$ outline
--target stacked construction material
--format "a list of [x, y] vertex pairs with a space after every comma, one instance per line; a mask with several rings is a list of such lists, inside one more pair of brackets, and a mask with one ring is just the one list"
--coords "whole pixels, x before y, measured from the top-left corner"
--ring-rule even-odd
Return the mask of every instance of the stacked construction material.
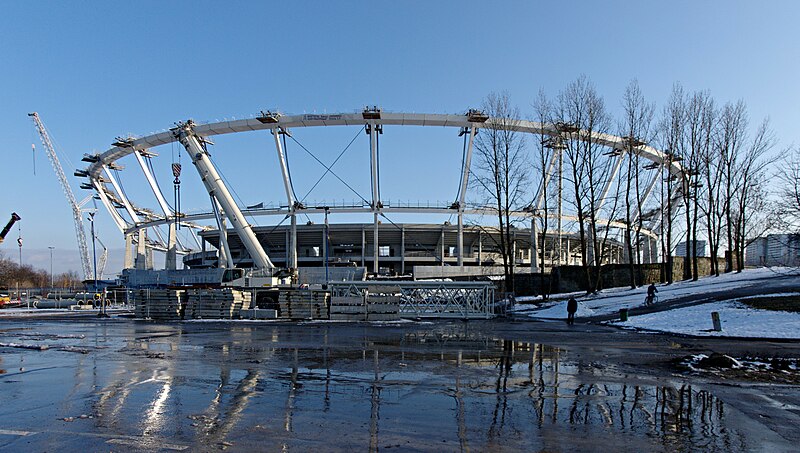
[[250, 307], [251, 297], [251, 293], [227, 288], [221, 289], [192, 289], [188, 291], [188, 300], [186, 312], [186, 317], [196, 319], [234, 319], [239, 318], [240, 309]]
[[132, 292], [131, 298], [133, 298], [135, 315], [138, 318], [148, 318], [158, 320], [178, 320], [183, 319], [184, 312], [186, 305], [186, 292], [183, 290], [167, 289], [139, 289]]
[[259, 320], [262, 319], [278, 319], [277, 310], [273, 309], [260, 309], [256, 308], [246, 309], [243, 308], [240, 312], [240, 318], [243, 319]]
[[335, 296], [331, 298], [330, 315], [330, 320], [359, 321], [385, 321], [400, 320], [400, 297], [393, 295], [373, 295], [371, 294], [366, 296], [366, 304], [364, 296]]
[[392, 295], [375, 295], [369, 294], [367, 298], [367, 321], [392, 321], [400, 319], [400, 296]]
[[289, 290], [287, 291], [281, 291], [279, 297], [280, 317], [294, 319], [329, 319], [329, 293], [324, 291], [302, 290]]
[[367, 314], [366, 307], [363, 296], [334, 296], [331, 298], [330, 311], [330, 320], [349, 321], [365, 321]]

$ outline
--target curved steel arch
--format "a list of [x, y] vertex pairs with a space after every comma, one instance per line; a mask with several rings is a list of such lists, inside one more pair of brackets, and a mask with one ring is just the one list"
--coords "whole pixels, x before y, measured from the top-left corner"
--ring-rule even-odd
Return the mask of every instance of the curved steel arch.
[[[505, 121], [494, 121], [490, 118], [485, 123], [473, 122], [465, 115], [390, 113], [382, 113], [378, 119], [365, 119], [361, 113], [321, 115], [309, 114], [277, 117], [276, 122], [263, 122], [256, 118], [195, 125], [195, 133], [204, 137], [249, 131], [270, 130], [306, 127], [339, 126], [362, 126], [367, 123], [381, 125], [414, 126], [431, 126], [461, 128], [472, 127], [479, 129], [513, 123], [514, 129], [520, 132], [532, 134], [542, 134], [553, 137], [560, 137], [564, 135], [555, 124], [534, 122], [525, 120]], [[115, 146], [98, 156], [99, 160], [87, 168], [90, 177], [97, 179], [102, 174], [102, 167], [130, 154], [135, 150], [144, 150], [178, 141], [172, 131], [166, 131], [134, 139], [122, 146]], [[669, 163], [670, 174], [681, 175], [683, 170], [678, 162], [667, 158], [668, 154], [646, 145], [632, 147], [633, 151], [658, 164]], [[574, 138], [584, 141], [591, 136], [595, 142], [608, 147], [623, 150], [627, 145], [627, 138], [605, 133], [596, 133], [588, 134], [577, 132]]]
[[[564, 133], [557, 124], [483, 117], [477, 120], [471, 115], [400, 113], [391, 113], [376, 111], [371, 115], [366, 111], [359, 113], [285, 115], [275, 114], [263, 114], [255, 118], [200, 124], [190, 123], [193, 134], [202, 139], [212, 136], [244, 132], [265, 130], [274, 132], [280, 160], [282, 151], [277, 135], [290, 128], [337, 126], [372, 126], [371, 139], [375, 136], [374, 130], [376, 126], [412, 126], [457, 128], [471, 131], [470, 140], [480, 128], [498, 128], [511, 127], [520, 133], [566, 138]], [[127, 235], [144, 229], [175, 222], [175, 213], [158, 214], [135, 206], [118, 193], [108, 188], [108, 183], [113, 181], [108, 168], [114, 168], [117, 160], [136, 152], [145, 153], [151, 148], [180, 141], [182, 136], [176, 131], [188, 123], [180, 123], [178, 128], [137, 138], [118, 139], [110, 149], [96, 156], [85, 171], [95, 189], [122, 233]], [[373, 204], [369, 205], [338, 208], [306, 208], [293, 205], [291, 195], [288, 206], [279, 208], [247, 210], [248, 216], [291, 215], [300, 210], [305, 213], [321, 213], [333, 211], [344, 213], [375, 213], [377, 222], [377, 215], [385, 213], [418, 213], [459, 214], [459, 221], [462, 214], [482, 214], [492, 212], [492, 208], [467, 208], [457, 203], [449, 207], [437, 208], [383, 207], [373, 194]], [[680, 164], [669, 154], [647, 145], [631, 146], [629, 138], [603, 133], [586, 133], [579, 130], [568, 135], [569, 139], [594, 142], [616, 150], [633, 152], [665, 169], [672, 175], [683, 179], [683, 170]], [[189, 215], [179, 214], [181, 224], [194, 228], [210, 228], [195, 224], [194, 221], [214, 219], [214, 212]], [[626, 224], [608, 219], [602, 219], [601, 223], [610, 227], [624, 228]], [[125, 209], [134, 222], [129, 222], [117, 213], [117, 209]], [[170, 248], [156, 241], [151, 244], [154, 249], [166, 251]], [[529, 218], [535, 214], [518, 210], [511, 215]], [[645, 229], [644, 234], [656, 238], [654, 232]], [[574, 216], [561, 215], [566, 219]], [[104, 172], [110, 179], [103, 177]]]

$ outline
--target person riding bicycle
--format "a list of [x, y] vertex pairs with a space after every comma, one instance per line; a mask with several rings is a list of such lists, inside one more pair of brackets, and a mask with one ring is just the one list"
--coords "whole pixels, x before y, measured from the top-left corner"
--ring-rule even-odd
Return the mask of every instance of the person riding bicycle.
[[650, 283], [652, 284], [648, 287], [647, 293], [646, 304], [648, 305], [653, 304], [655, 300], [656, 294], [658, 291], [654, 283]]

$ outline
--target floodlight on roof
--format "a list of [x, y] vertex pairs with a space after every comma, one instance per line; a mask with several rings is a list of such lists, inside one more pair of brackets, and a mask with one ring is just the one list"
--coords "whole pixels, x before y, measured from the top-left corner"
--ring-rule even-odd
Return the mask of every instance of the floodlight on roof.
[[255, 118], [260, 122], [264, 124], [274, 124], [279, 122], [281, 115], [281, 113], [268, 111], [261, 111], [260, 114]]
[[363, 110], [362, 115], [365, 120], [374, 120], [381, 119], [381, 114], [382, 110], [376, 106], [374, 106], [371, 108], [368, 106]]
[[490, 116], [481, 110], [477, 109], [469, 109], [466, 115], [469, 122], [482, 123], [486, 122]]

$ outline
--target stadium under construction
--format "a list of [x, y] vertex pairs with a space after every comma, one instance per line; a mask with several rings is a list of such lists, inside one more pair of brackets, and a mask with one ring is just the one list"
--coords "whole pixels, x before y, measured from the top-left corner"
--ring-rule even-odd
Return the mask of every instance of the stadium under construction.
[[[84, 155], [89, 167], [76, 171], [76, 176], [88, 179], [81, 186], [94, 191], [125, 239], [125, 269], [144, 271], [155, 269], [153, 251], [165, 254], [164, 271], [177, 271], [181, 261], [186, 272], [213, 269], [253, 269], [252, 276], [286, 276], [303, 269], [326, 268], [321, 284], [333, 282], [331, 268], [362, 268], [371, 279], [389, 276], [412, 279], [501, 274], [500, 231], [482, 219], [497, 217], [497, 207], [467, 201], [477, 134], [484, 129], [502, 129], [535, 136], [547, 154], [531, 185], [528, 205], [507, 213], [512, 220], [513, 267], [520, 272], [545, 272], [556, 266], [591, 261], [596, 251], [581, 245], [577, 215], [564, 187], [567, 178], [566, 143], [589, 141], [606, 149], [595, 217], [603, 241], [587, 241], [600, 246], [601, 261], [608, 264], [630, 260], [620, 232], [625, 229], [616, 199], [627, 177], [622, 169], [631, 167], [634, 157], [642, 182], [632, 219], [640, 225], [636, 249], [640, 262], [657, 262], [661, 217], [657, 192], [664, 198], [664, 180], [680, 178], [683, 172], [677, 158], [629, 137], [583, 131], [573, 125], [491, 117], [476, 109], [457, 115], [402, 113], [388, 113], [374, 107], [354, 113], [286, 115], [265, 110], [249, 119], [200, 124], [187, 120], [168, 130], [143, 137], [118, 137], [108, 152]], [[416, 127], [454, 128], [463, 147], [456, 198], [447, 205], [392, 204], [380, 196], [379, 136], [392, 127]], [[286, 137], [304, 128], [351, 127], [368, 134], [371, 195], [356, 203], [311, 206], [296, 197], [286, 153]], [[223, 179], [208, 150], [214, 136], [229, 134], [270, 132], [277, 159], [276, 175], [282, 180], [284, 201], [275, 206], [244, 205], [231, 194], [238, 178]], [[181, 166], [172, 161], [176, 197], [170, 205], [156, 177], [162, 174], [155, 147], [170, 145], [184, 148], [211, 203], [204, 211], [181, 209], [179, 197]], [[157, 203], [153, 208], [131, 198], [120, 184], [121, 160], [133, 158]], [[390, 215], [441, 216], [449, 220], [438, 223], [406, 223], [393, 221]], [[371, 216], [372, 223], [335, 223], [339, 214]], [[281, 220], [270, 226], [252, 226], [250, 219], [266, 216]], [[178, 230], [189, 231], [194, 243], [179, 239]], [[315, 157], [326, 169], [324, 176], [336, 170]], [[665, 195], [674, 200], [678, 188]]]

